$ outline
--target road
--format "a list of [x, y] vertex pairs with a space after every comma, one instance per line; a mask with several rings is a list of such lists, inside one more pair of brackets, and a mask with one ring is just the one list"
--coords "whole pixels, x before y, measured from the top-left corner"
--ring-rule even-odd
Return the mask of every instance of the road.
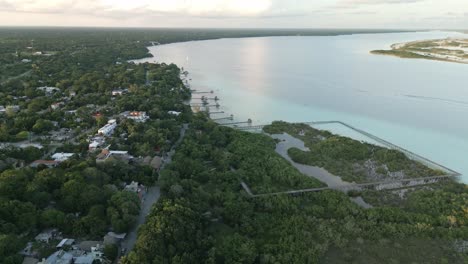
[[188, 124], [183, 124], [183, 125], [180, 131], [180, 134], [179, 138], [172, 147], [171, 149], [163, 159], [163, 164], [161, 168], [162, 169], [164, 169], [165, 165], [169, 164], [172, 162], [172, 158], [175, 153], [175, 149], [180, 145], [184, 137], [185, 137], [186, 131], [188, 128]]
[[[127, 251], [125, 252], [129, 252], [133, 249], [137, 239], [138, 228], [146, 222], [146, 217], [150, 212], [152, 207], [158, 200], [160, 196], [160, 187], [156, 186], [152, 186], [145, 195], [141, 205], [140, 213], [134, 226], [130, 232], [128, 232], [126, 238], [122, 242], [121, 247]], [[164, 166], [172, 162], [172, 157], [175, 153], [175, 149], [179, 146], [185, 136], [186, 132], [188, 128], [188, 124], [183, 124], [181, 129], [179, 138], [172, 147], [168, 155], [164, 158], [164, 162], [160, 170], [164, 169]]]
[[142, 202], [141, 207], [140, 213], [134, 226], [130, 232], [128, 232], [126, 237], [124, 241], [122, 241], [122, 248], [125, 248], [127, 252], [131, 251], [136, 243], [137, 237], [137, 233], [138, 229], [141, 225], [145, 223], [146, 217], [150, 212], [153, 204], [157, 202], [160, 196], [160, 188], [157, 186], [152, 186], [148, 191], [144, 197], [144, 201]]

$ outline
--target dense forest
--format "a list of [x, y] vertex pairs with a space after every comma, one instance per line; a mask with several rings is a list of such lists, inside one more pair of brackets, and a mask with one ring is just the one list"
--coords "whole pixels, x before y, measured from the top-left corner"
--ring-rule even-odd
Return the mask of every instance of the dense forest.
[[[331, 190], [299, 196], [249, 197], [239, 184], [244, 181], [257, 193], [324, 186], [322, 182], [304, 176], [274, 151], [276, 142], [267, 135], [246, 133], [217, 125], [202, 114], [193, 114], [189, 106], [184, 103], [192, 95], [181, 79], [182, 71], [176, 65], [156, 64], [132, 64], [126, 60], [149, 56], [146, 45], [213, 38], [282, 35], [328, 35], [357, 33], [353, 31], [316, 31], [214, 30], [116, 29], [0, 28], [0, 105], [7, 109], [0, 117], [0, 143], [7, 144], [0, 149], [0, 263], [10, 264], [22, 263], [22, 256], [17, 254], [40, 230], [51, 227], [58, 228], [66, 235], [84, 239], [98, 239], [108, 231], [124, 232], [133, 226], [141, 206], [136, 194], [123, 191], [123, 184], [137, 181], [147, 186], [160, 185], [162, 195], [141, 227], [136, 247], [122, 259], [123, 263], [400, 263], [466, 263], [468, 258], [466, 248], [468, 233], [468, 189], [465, 185], [452, 182], [408, 191], [402, 196], [394, 192], [366, 192], [359, 194], [375, 207], [365, 210], [350, 200], [348, 194]], [[115, 149], [128, 151], [137, 158], [162, 155], [170, 150], [181, 135], [181, 128], [185, 123], [189, 128], [170, 164], [159, 173], [145, 164], [114, 161], [96, 163], [96, 153], [88, 152], [88, 138], [111, 118], [119, 119], [119, 125], [107, 143]], [[76, 155], [54, 168], [27, 166], [36, 159], [48, 159], [53, 152], [72, 152]], [[150, 119], [143, 123], [120, 118], [123, 111], [145, 111]], [[351, 144], [343, 149], [350, 155], [363, 148], [343, 137], [332, 142]], [[395, 153], [383, 153], [382, 157], [394, 159], [393, 166], [406, 166], [407, 162]], [[53, 131], [65, 130], [72, 133], [72, 139], [51, 140]], [[336, 153], [326, 143], [323, 156], [328, 163]], [[30, 141], [41, 143], [44, 148], [15, 146]], [[50, 94], [36, 88], [51, 85], [59, 90]], [[127, 89], [125, 96], [111, 96], [114, 89]], [[50, 254], [50, 248], [39, 248], [42, 257]], [[51, 104], [62, 103], [59, 109], [52, 109]], [[177, 111], [181, 115], [173, 116], [168, 111]], [[329, 162], [331, 172], [336, 164]], [[333, 135], [320, 135], [332, 139]]]
[[[123, 263], [464, 263], [468, 256], [455, 250], [457, 241], [463, 241], [468, 235], [468, 210], [467, 206], [468, 190], [465, 185], [454, 183], [409, 192], [403, 202], [396, 206], [381, 200], [373, 209], [364, 209], [349, 200], [346, 194], [336, 191], [327, 191], [294, 196], [287, 195], [256, 198], [249, 198], [238, 183], [242, 180], [251, 180], [253, 174], [265, 184], [272, 182], [280, 175], [285, 179], [284, 170], [273, 169], [278, 156], [274, 151], [274, 141], [267, 136], [236, 131], [230, 128], [220, 127], [199, 115], [192, 124], [191, 132], [179, 149], [173, 163], [161, 174], [160, 181], [164, 196], [153, 209], [148, 221], [139, 231], [139, 238], [135, 250], [124, 259]], [[303, 183], [290, 179], [288, 185], [300, 187]], [[365, 197], [376, 197], [380, 193], [368, 193]], [[284, 164], [290, 171], [294, 170], [290, 165]], [[244, 161], [239, 163], [239, 156]], [[250, 172], [245, 171], [247, 165]]]
[[[0, 114], [0, 143], [0, 169], [0, 263], [22, 263], [22, 256], [16, 254], [39, 232], [47, 228], [57, 228], [65, 235], [82, 239], [99, 239], [110, 230], [117, 232], [127, 232], [133, 225], [140, 210], [140, 200], [136, 193], [123, 191], [123, 186], [133, 181], [149, 186], [154, 184], [159, 175], [147, 164], [110, 160], [104, 163], [96, 163], [97, 153], [88, 152], [89, 136], [93, 134], [111, 118], [119, 118], [119, 126], [115, 129], [114, 136], [107, 139], [107, 144], [114, 149], [127, 151], [136, 157], [150, 157], [168, 151], [179, 137], [182, 124], [191, 121], [191, 110], [184, 102], [190, 98], [190, 90], [184, 86], [180, 77], [181, 71], [177, 66], [162, 64], [130, 64], [125, 59], [147, 56], [146, 47], [116, 33], [88, 32], [94, 38], [88, 39], [78, 33], [50, 30], [34, 31], [21, 29], [12, 31], [1, 29], [0, 40], [2, 66], [0, 86], [0, 105], [7, 107], [6, 113]], [[75, 154], [72, 158], [55, 167], [41, 165], [36, 168], [27, 166], [32, 162], [41, 159], [49, 159], [54, 152], [70, 152]], [[120, 113], [125, 111], [145, 111], [150, 119], [145, 123], [121, 118]], [[47, 257], [54, 248], [35, 243], [34, 247], [41, 257]], [[54, 140], [53, 132], [69, 131], [70, 139]], [[111, 91], [116, 89], [127, 89], [128, 95], [119, 97], [111, 96]], [[58, 88], [51, 94], [36, 88], [46, 86]], [[61, 102], [60, 109], [52, 109], [51, 105], [56, 102]], [[20, 144], [28, 144], [33, 140], [36, 145], [23, 148]], [[39, 50], [52, 55], [32, 55]], [[179, 116], [170, 115], [167, 111], [179, 111]], [[121, 44], [109, 45], [121, 37]], [[29, 47], [33, 38], [35, 48]]]

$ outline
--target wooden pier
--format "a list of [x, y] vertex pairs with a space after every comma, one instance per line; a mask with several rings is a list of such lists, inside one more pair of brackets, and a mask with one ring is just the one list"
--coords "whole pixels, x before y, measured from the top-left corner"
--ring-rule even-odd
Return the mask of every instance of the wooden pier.
[[215, 93], [211, 90], [212, 91], [203, 91], [191, 90], [192, 94], [212, 94]]
[[240, 124], [250, 124], [253, 122], [251, 121], [253, 120], [249, 119], [246, 121], [237, 122], [225, 123], [220, 124], [218, 125], [225, 126], [234, 126], [234, 127]]
[[226, 117], [215, 118], [213, 119], [214, 118], [210, 119], [214, 121], [227, 120], [232, 120], [235, 118], [233, 117], [235, 116], [231, 115]]

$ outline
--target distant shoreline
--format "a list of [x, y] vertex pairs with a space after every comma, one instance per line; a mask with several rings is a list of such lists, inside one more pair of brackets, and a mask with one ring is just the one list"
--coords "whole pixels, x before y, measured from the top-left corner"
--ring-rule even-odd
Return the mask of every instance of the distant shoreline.
[[463, 64], [468, 64], [468, 39], [460, 39], [448, 38], [446, 39], [422, 40], [403, 43], [398, 43], [391, 45], [391, 49], [387, 50], [373, 50], [369, 52], [372, 54], [393, 56], [401, 58], [420, 59], [434, 60], [448, 62]]

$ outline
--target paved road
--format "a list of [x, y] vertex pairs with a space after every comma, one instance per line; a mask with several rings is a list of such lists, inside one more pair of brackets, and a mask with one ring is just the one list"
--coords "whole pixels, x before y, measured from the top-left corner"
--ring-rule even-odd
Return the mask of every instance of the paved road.
[[141, 205], [141, 209], [135, 225], [132, 229], [127, 235], [124, 241], [122, 241], [122, 248], [125, 248], [127, 252], [131, 251], [136, 243], [137, 237], [137, 233], [138, 229], [141, 225], [145, 223], [146, 217], [150, 212], [153, 204], [156, 203], [160, 196], [160, 187], [154, 186], [149, 189], [144, 198], [144, 200]]
[[185, 137], [186, 131], [188, 128], [188, 124], [183, 124], [183, 125], [180, 131], [180, 134], [179, 138], [172, 147], [171, 149], [163, 159], [164, 164], [163, 162], [161, 169], [164, 169], [165, 165], [169, 164], [172, 162], [172, 158], [175, 153], [175, 149], [180, 145], [184, 137]]
[[[133, 249], [137, 239], [137, 234], [138, 228], [146, 222], [146, 217], [150, 212], [152, 207], [158, 200], [160, 196], [160, 188], [157, 186], [152, 186], [147, 192], [142, 203], [140, 213], [134, 226], [130, 232], [128, 232], [126, 237], [121, 246], [126, 249], [126, 253]], [[186, 132], [188, 128], [188, 124], [184, 124], [180, 131], [180, 135], [179, 138], [173, 146], [165, 159], [161, 169], [166, 165], [172, 162], [172, 157], [175, 153], [175, 149], [179, 146], [185, 136]]]

